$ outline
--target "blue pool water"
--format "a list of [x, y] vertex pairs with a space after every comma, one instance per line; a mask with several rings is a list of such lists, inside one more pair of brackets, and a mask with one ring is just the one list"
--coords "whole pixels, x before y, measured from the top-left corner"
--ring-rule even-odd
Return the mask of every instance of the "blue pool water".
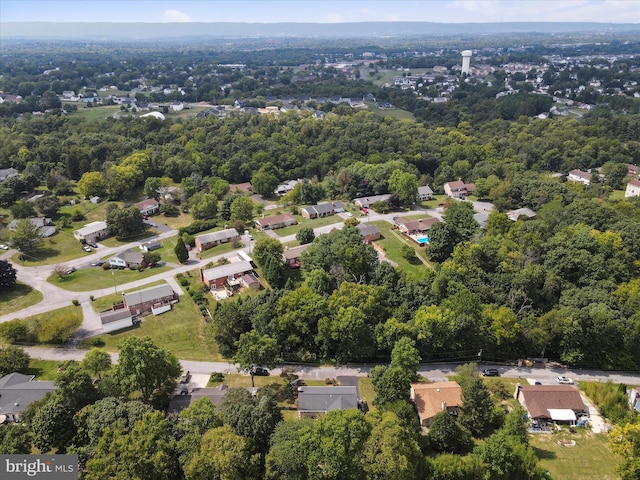
[[416, 241], [422, 246], [428, 244], [429, 244], [429, 237], [427, 236], [423, 237], [416, 237]]

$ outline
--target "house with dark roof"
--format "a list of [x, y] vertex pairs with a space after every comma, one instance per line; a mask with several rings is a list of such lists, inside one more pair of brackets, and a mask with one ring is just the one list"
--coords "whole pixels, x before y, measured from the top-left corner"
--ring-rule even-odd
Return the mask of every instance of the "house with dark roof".
[[359, 404], [358, 395], [356, 386], [303, 386], [298, 388], [297, 404], [299, 417], [318, 417], [330, 411], [358, 408]]
[[412, 383], [410, 389], [410, 398], [415, 403], [421, 426], [429, 427], [431, 421], [436, 414], [442, 411], [446, 411], [453, 415], [457, 415], [462, 402], [462, 392], [461, 387], [455, 382], [449, 381], [444, 382], [422, 383]]
[[117, 310], [108, 310], [100, 313], [100, 318], [104, 334], [132, 327], [133, 325], [133, 316], [130, 310], [126, 308], [122, 308]]
[[132, 269], [146, 266], [146, 262], [144, 260], [143, 254], [136, 250], [132, 249], [127, 249], [109, 258], [109, 264], [113, 267], [128, 268]]
[[318, 205], [304, 207], [300, 209], [300, 215], [305, 218], [310, 219], [321, 218], [333, 215], [337, 213], [344, 212], [344, 203], [337, 201], [335, 202], [325, 202], [317, 204]]
[[43, 398], [47, 393], [52, 392], [56, 389], [54, 382], [50, 381], [36, 381], [34, 375], [26, 375], [15, 372], [0, 378], [0, 424], [6, 422], [14, 422], [19, 421], [20, 415], [30, 404]]
[[235, 240], [238, 240], [240, 237], [235, 227], [208, 233], [196, 236], [195, 239], [195, 246], [199, 252], [212, 248], [215, 246]]
[[284, 262], [286, 266], [293, 269], [300, 268], [301, 264], [300, 259], [303, 253], [311, 244], [303, 244], [303, 245], [292, 247], [286, 247], [282, 255]]
[[131, 205], [136, 208], [140, 211], [143, 216], [149, 216], [158, 213], [160, 206], [159, 202], [152, 198], [151, 199], [147, 199], [137, 203]]
[[215, 406], [220, 407], [229, 387], [226, 385], [217, 385], [219, 386], [204, 388], [195, 388], [189, 392], [187, 388], [178, 395], [174, 395], [170, 401], [167, 410], [167, 414], [173, 413], [178, 414], [198, 400], [202, 398], [208, 398]]
[[172, 304], [177, 303], [178, 299], [178, 295], [173, 290], [168, 283], [163, 284], [139, 290], [122, 293], [124, 307], [128, 309], [132, 315], [142, 315], [150, 313], [156, 315], [170, 310]]
[[365, 223], [361, 223], [355, 226], [359, 231], [365, 242], [366, 243], [370, 243], [373, 241], [380, 239], [381, 235], [380, 229], [376, 225], [372, 225]]
[[414, 220], [410, 220], [402, 218], [395, 219], [395, 223], [401, 232], [405, 235], [411, 235], [422, 234], [429, 231], [433, 225], [440, 222], [440, 219], [435, 217], [430, 217], [424, 219]]
[[271, 230], [297, 224], [296, 219], [292, 215], [288, 214], [283, 214], [274, 216], [262, 218], [255, 221], [257, 227], [262, 230]]
[[[38, 228], [38, 231], [43, 238], [47, 238], [53, 235], [57, 232], [56, 228], [50, 223], [52, 222], [51, 218], [43, 217], [37, 218], [30, 218], [28, 219], [31, 224]], [[8, 230], [14, 231], [21, 219], [13, 219], [7, 226]]]
[[588, 415], [588, 409], [584, 403], [577, 387], [569, 385], [525, 385], [517, 384], [514, 396], [527, 411], [530, 419], [538, 421], [564, 423], [575, 425], [578, 417]]

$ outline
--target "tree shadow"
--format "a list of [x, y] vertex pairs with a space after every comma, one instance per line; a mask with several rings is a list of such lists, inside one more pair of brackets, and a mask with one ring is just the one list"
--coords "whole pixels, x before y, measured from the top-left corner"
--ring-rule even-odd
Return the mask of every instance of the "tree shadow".
[[538, 447], [533, 447], [535, 454], [539, 460], [552, 460], [557, 458], [557, 457], [556, 453], [550, 450], [546, 450]]

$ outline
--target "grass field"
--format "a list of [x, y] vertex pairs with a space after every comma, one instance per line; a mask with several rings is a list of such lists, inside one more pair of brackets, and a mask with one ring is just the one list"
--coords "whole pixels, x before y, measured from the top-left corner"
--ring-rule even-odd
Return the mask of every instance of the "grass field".
[[[608, 448], [607, 444], [608, 438], [606, 434], [595, 434], [590, 431], [580, 429], [574, 434], [564, 431], [551, 434], [541, 434], [530, 436], [530, 442], [540, 460], [540, 464], [550, 472], [553, 478], [565, 480], [613, 480], [619, 478], [615, 470], [615, 466], [619, 461]], [[559, 445], [558, 441], [564, 442], [575, 439], [576, 445], [572, 447]]]
[[41, 381], [46, 380], [50, 381], [55, 380], [57, 371], [61, 362], [57, 361], [34, 359], [32, 358], [29, 363], [29, 367], [25, 374], [30, 375], [35, 375], [35, 379]]
[[408, 277], [414, 280], [419, 280], [425, 278], [428, 274], [429, 268], [423, 262], [416, 258], [410, 262], [402, 255], [402, 246], [407, 245], [413, 248], [416, 254], [424, 258], [424, 250], [419, 247], [412, 242], [404, 239], [401, 234], [393, 232], [390, 223], [383, 221], [370, 222], [378, 226], [381, 232], [381, 238], [374, 242], [383, 248], [388, 258], [398, 264], [398, 268], [407, 273]]
[[37, 266], [61, 263], [88, 255], [81, 248], [80, 242], [73, 237], [72, 230], [67, 228], [58, 232], [51, 237], [42, 240], [38, 248], [29, 254], [25, 253], [17, 253], [12, 256], [12, 261], [20, 265], [29, 266]]
[[374, 102], [364, 102], [368, 105], [368, 110], [378, 115], [387, 117], [391, 117], [400, 120], [404, 120], [415, 121], [415, 117], [411, 112], [398, 108], [391, 108], [381, 109], [376, 106]]
[[[105, 349], [116, 352], [118, 344], [123, 340], [132, 336], [149, 336], [156, 344], [161, 345], [181, 359], [201, 361], [223, 361], [222, 357], [217, 352], [216, 347], [207, 343], [205, 339], [205, 330], [207, 326], [197, 307], [187, 294], [180, 296], [180, 301], [174, 305], [172, 310], [157, 316], [152, 315], [146, 316], [140, 326], [112, 334], [104, 334], [98, 337], [105, 343]], [[103, 302], [103, 298], [97, 301]]]
[[87, 107], [83, 104], [73, 103], [79, 107], [78, 108], [77, 112], [73, 112], [68, 115], [70, 116], [77, 117], [81, 117], [89, 121], [102, 120], [109, 118], [116, 112], [120, 111], [120, 105], [109, 106]]
[[18, 311], [38, 303], [44, 298], [41, 292], [27, 285], [18, 282], [13, 287], [6, 291], [0, 292], [0, 315], [7, 314]]
[[95, 267], [78, 270], [60, 279], [54, 272], [47, 280], [54, 285], [69, 291], [82, 292], [111, 287], [146, 278], [172, 269], [168, 266], [160, 266], [162, 267], [148, 268], [141, 271], [125, 269], [126, 270], [105, 270], [100, 267]]

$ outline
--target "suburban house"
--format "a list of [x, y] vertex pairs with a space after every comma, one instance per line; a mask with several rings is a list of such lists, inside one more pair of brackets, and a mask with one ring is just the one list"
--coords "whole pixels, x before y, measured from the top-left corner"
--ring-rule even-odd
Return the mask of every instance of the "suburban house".
[[418, 187], [418, 189], [416, 199], [418, 201], [431, 200], [433, 197], [433, 192], [431, 188], [429, 186], [425, 185], [426, 186], [422, 186]]
[[308, 219], [312, 219], [325, 217], [333, 215], [337, 213], [344, 212], [344, 204], [341, 202], [325, 202], [312, 206], [304, 207], [300, 209], [300, 215]]
[[215, 246], [241, 238], [235, 228], [229, 228], [222, 230], [195, 236], [195, 246], [199, 252], [209, 249]]
[[128, 268], [132, 269], [146, 266], [144, 259], [143, 254], [133, 249], [127, 249], [113, 256], [108, 260], [109, 264], [113, 267]]
[[175, 293], [170, 285], [165, 283], [160, 285], [155, 286], [136, 291], [128, 292], [122, 294], [124, 307], [128, 309], [134, 315], [142, 315], [150, 312], [156, 315], [170, 310], [172, 304], [177, 303], [179, 296]]
[[450, 381], [443, 382], [423, 383], [415, 383], [411, 384], [410, 393], [411, 400], [415, 403], [421, 426], [429, 427], [431, 421], [436, 414], [442, 411], [446, 411], [453, 415], [457, 415], [462, 402], [462, 392], [461, 388], [456, 382]]
[[301, 178], [296, 180], [292, 180], [286, 181], [279, 185], [277, 187], [274, 191], [275, 195], [283, 196], [292, 190], [293, 190], [296, 185], [302, 182]]
[[[43, 217], [38, 218], [28, 218], [29, 222], [38, 228], [40, 234], [42, 238], [47, 238], [53, 235], [57, 232], [55, 226], [51, 225], [51, 218]], [[13, 232], [21, 219], [13, 219], [6, 227]]]
[[137, 203], [131, 205], [136, 208], [140, 211], [143, 216], [149, 216], [158, 213], [160, 206], [159, 202], [152, 198], [151, 199], [147, 199]]
[[6, 169], [0, 169], [0, 182], [4, 181], [9, 178], [18, 176], [19, 175], [19, 171], [17, 169], [13, 168], [10, 168]]
[[289, 214], [281, 214], [256, 220], [255, 223], [258, 228], [262, 230], [271, 230], [297, 224], [297, 222], [293, 216]]
[[167, 409], [167, 414], [173, 413], [178, 414], [198, 400], [204, 397], [208, 398], [212, 403], [218, 407], [222, 404], [223, 399], [227, 392], [229, 387], [221, 384], [215, 387], [203, 388], [195, 388], [189, 392], [186, 388], [187, 392], [172, 396]]
[[369, 208], [373, 204], [377, 202], [383, 201], [387, 201], [391, 194], [382, 194], [380, 195], [376, 195], [365, 197], [356, 198], [353, 200], [354, 204], [360, 208]]
[[[632, 164], [626, 164], [628, 175], [630, 175], [636, 178], [640, 175], [640, 167], [637, 166]], [[1, 179], [1, 173], [2, 171], [0, 169], [0, 181]]]
[[640, 196], [640, 180], [631, 180], [631, 181], [627, 183], [625, 194], [625, 197], [631, 197]]
[[148, 252], [162, 248], [162, 244], [160, 241], [156, 240], [149, 240], [151, 241], [141, 242], [140, 245], [140, 249], [144, 252]]
[[245, 183], [234, 184], [230, 184], [229, 187], [229, 191], [231, 192], [235, 192], [248, 193], [253, 191], [252, 183], [248, 182], [243, 182]]
[[330, 411], [358, 408], [359, 404], [357, 390], [357, 386], [300, 386], [298, 390], [297, 404], [299, 417], [316, 417], [324, 414]]
[[452, 198], [463, 198], [473, 193], [475, 189], [475, 184], [471, 183], [465, 183], [459, 180], [452, 182], [448, 182], [444, 184], [444, 190], [446, 195]]
[[396, 224], [404, 235], [413, 235], [422, 234], [430, 230], [433, 225], [440, 222], [439, 218], [433, 217], [428, 218], [416, 220], [409, 220], [401, 218], [396, 219], [395, 222]]
[[130, 310], [126, 308], [122, 308], [117, 310], [108, 310], [100, 313], [100, 318], [104, 334], [132, 327], [133, 325], [133, 316]]
[[32, 403], [43, 398], [47, 393], [52, 392], [56, 389], [54, 381], [36, 381], [34, 375], [26, 375], [14, 372], [0, 378], [0, 424], [7, 422], [14, 422], [19, 421], [21, 413]]
[[530, 219], [536, 217], [536, 212], [528, 208], [521, 208], [507, 212], [507, 217], [512, 221], [516, 221], [522, 216]]
[[376, 225], [370, 225], [365, 223], [361, 223], [355, 226], [359, 231], [365, 242], [366, 243], [370, 243], [373, 241], [380, 239], [381, 233], [379, 229]]
[[568, 181], [580, 182], [585, 185], [589, 185], [592, 177], [592, 174], [578, 169], [574, 169], [569, 172], [567, 176]]
[[106, 221], [95, 221], [97, 222], [92, 222], [77, 230], [73, 234], [76, 239], [82, 241], [95, 241], [99, 239], [103, 238], [109, 235], [109, 232]]
[[282, 256], [286, 266], [293, 269], [300, 268], [301, 264], [300, 259], [304, 251], [308, 248], [310, 244], [299, 245], [301, 246], [289, 247], [285, 247]]
[[579, 391], [576, 387], [569, 385], [525, 385], [517, 384], [515, 393], [515, 397], [523, 407], [527, 410], [529, 417], [533, 420], [546, 422], [550, 421], [575, 425], [578, 416], [588, 415], [588, 410], [583, 401]]
[[201, 280], [212, 290], [222, 289], [227, 284], [232, 285], [234, 284], [242, 284], [242, 277], [253, 272], [253, 267], [251, 262], [245, 261], [240, 261], [236, 262], [230, 263], [206, 270], [200, 269]]

